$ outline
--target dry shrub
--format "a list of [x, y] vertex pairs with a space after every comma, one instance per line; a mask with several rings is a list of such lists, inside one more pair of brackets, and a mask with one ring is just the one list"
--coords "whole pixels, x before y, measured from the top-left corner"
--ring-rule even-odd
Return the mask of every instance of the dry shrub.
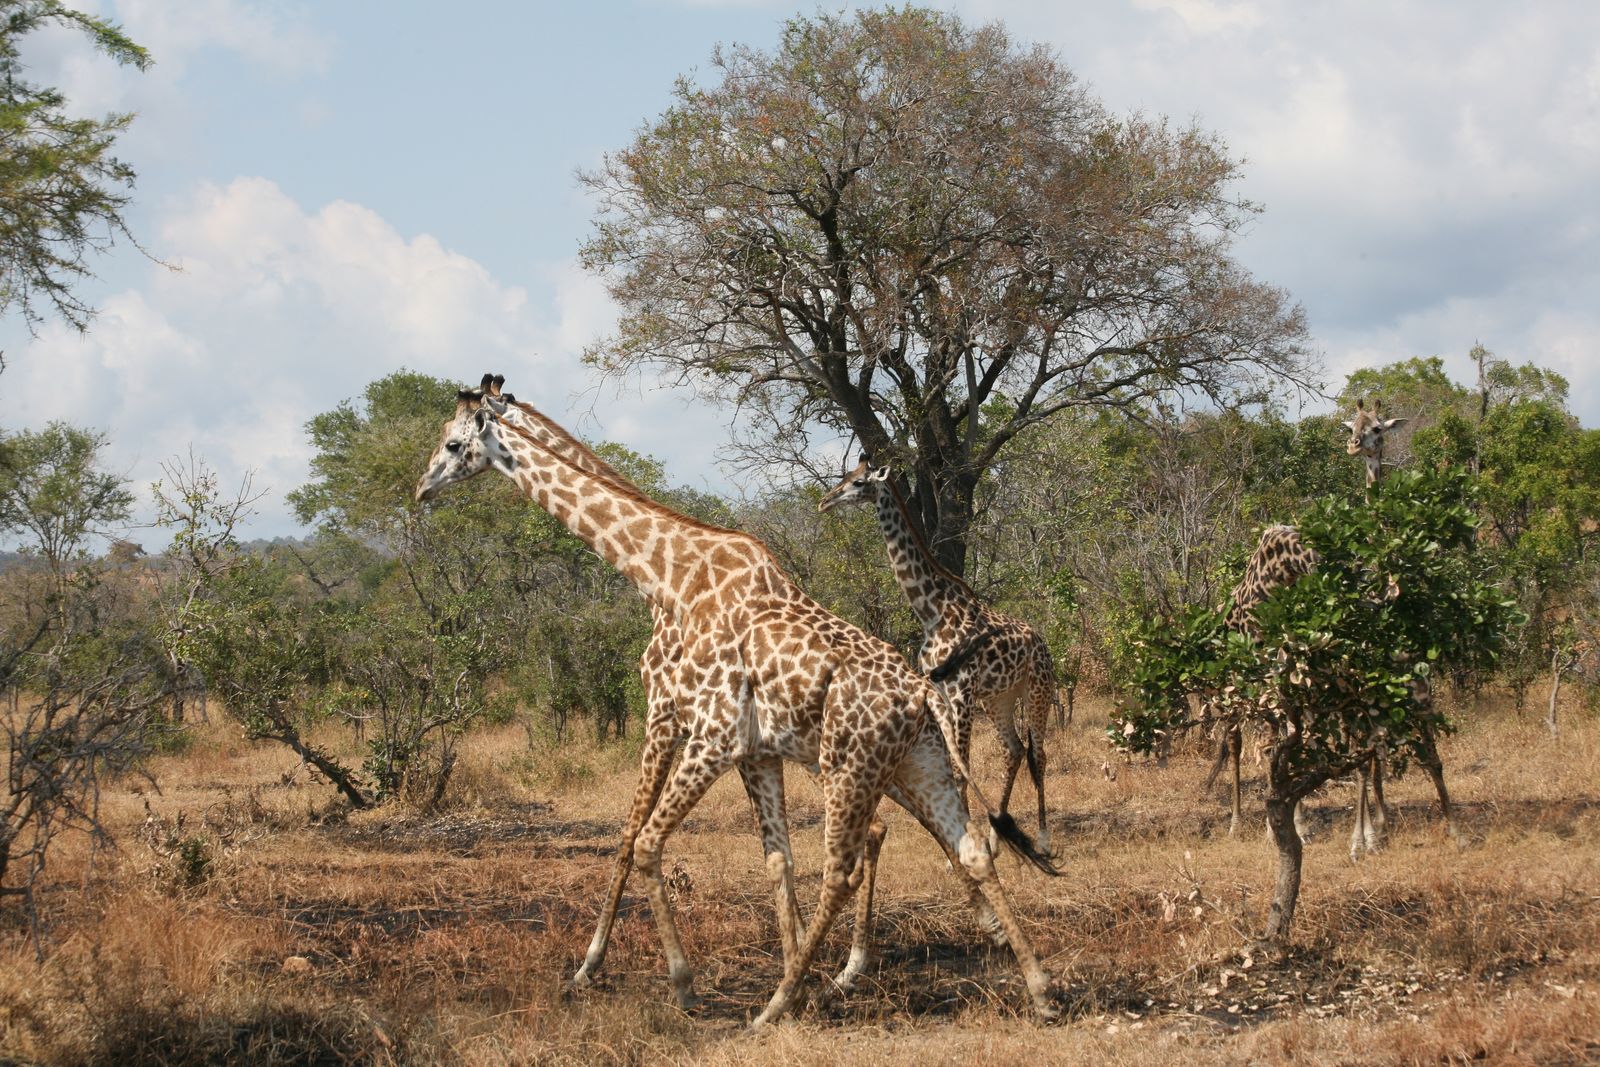
[[222, 915], [206, 904], [183, 903], [141, 892], [110, 900], [105, 919], [93, 929], [67, 939], [39, 963], [19, 944], [7, 945], [0, 994], [0, 1043], [11, 1056], [40, 1063], [105, 1064], [329, 1063], [361, 1058], [379, 1062], [395, 1041], [354, 1004], [327, 1003], [289, 977], [280, 977], [282, 937], [268, 923]]

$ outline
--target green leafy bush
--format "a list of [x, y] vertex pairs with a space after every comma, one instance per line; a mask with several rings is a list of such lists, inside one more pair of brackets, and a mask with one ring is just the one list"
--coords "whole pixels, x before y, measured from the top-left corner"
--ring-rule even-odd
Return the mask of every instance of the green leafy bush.
[[[1377, 756], [1398, 774], [1451, 726], [1431, 696], [1433, 675], [1442, 668], [1475, 670], [1491, 667], [1520, 618], [1514, 601], [1491, 581], [1486, 556], [1479, 552], [1471, 478], [1460, 469], [1395, 473], [1364, 498], [1325, 497], [1308, 509], [1297, 524], [1302, 538], [1320, 557], [1316, 571], [1272, 594], [1254, 610], [1260, 641], [1227, 629], [1224, 608], [1195, 607], [1135, 624], [1130, 641], [1137, 652], [1131, 678], [1133, 701], [1109, 730], [1114, 743], [1131, 752], [1150, 752], [1164, 734], [1185, 724], [1188, 693], [1222, 696], [1215, 706], [1227, 723], [1258, 724], [1269, 734], [1268, 809], [1275, 833], [1309, 791]], [[1298, 889], [1299, 839], [1280, 838], [1280, 851], [1293, 851], [1293, 891]], [[1292, 893], [1275, 903], [1285, 917], [1268, 936], [1284, 933], [1293, 909]]]

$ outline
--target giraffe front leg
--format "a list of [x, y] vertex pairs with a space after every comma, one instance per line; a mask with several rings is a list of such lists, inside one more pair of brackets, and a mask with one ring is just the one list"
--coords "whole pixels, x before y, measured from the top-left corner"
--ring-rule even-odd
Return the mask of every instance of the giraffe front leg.
[[672, 757], [681, 738], [676, 729], [675, 717], [669, 704], [665, 716], [652, 716], [641, 758], [641, 772], [628, 818], [625, 824], [605, 902], [583, 963], [570, 981], [570, 989], [581, 990], [591, 985], [603, 963], [625, 885], [633, 864], [636, 839], [645, 822], [654, 809], [671, 769]]
[[1369, 799], [1369, 781], [1376, 763], [1376, 756], [1362, 761], [1358, 769], [1356, 813], [1350, 843], [1351, 860], [1359, 860], [1364, 853], [1377, 851], [1380, 843], [1377, 830], [1374, 824]]
[[693, 992], [693, 975], [679, 937], [661, 870], [661, 857], [666, 839], [732, 761], [723, 747], [698, 739], [691, 739], [661, 798], [635, 843], [635, 861], [646, 886], [668, 968], [669, 981], [679, 1007], [687, 1011], [698, 1001]]

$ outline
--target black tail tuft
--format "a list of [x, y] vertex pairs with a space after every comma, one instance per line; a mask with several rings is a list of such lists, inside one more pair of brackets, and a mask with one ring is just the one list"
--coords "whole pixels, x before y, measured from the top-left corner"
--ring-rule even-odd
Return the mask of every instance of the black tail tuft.
[[1060, 877], [1064, 872], [1056, 866], [1051, 857], [1040, 850], [1037, 846], [1018, 826], [1013, 818], [1007, 812], [999, 815], [991, 815], [989, 820], [992, 827], [1001, 840], [1016, 854], [1042, 872], [1053, 877]]
[[1040, 764], [1038, 752], [1036, 747], [1034, 734], [1031, 728], [1026, 731], [1025, 752], [1026, 763], [1032, 782], [1042, 796], [1043, 790], [1043, 769]]
[[941, 683], [953, 675], [998, 632], [998, 628], [992, 625], [969, 637], [950, 652], [944, 661], [932, 668], [928, 673], [929, 679], [936, 683]]

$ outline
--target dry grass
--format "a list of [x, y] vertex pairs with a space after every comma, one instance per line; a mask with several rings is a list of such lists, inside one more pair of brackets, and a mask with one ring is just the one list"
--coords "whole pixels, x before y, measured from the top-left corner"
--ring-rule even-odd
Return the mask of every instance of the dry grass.
[[[1238, 956], [1239, 946], [1261, 920], [1273, 859], [1258, 831], [1230, 840], [1220, 797], [1199, 797], [1207, 753], [1180, 752], [1167, 768], [1115, 762], [1102, 742], [1103, 709], [1080, 709], [1079, 724], [1051, 737], [1051, 803], [1066, 876], [1051, 881], [1007, 861], [1003, 876], [1047, 966], [1062, 979], [1066, 1023], [1035, 1025], [1009, 955], [983, 947], [942, 856], [909, 818], [891, 813], [880, 886], [880, 960], [855, 996], [749, 1038], [740, 1029], [774, 989], [780, 971], [773, 918], [747, 803], [735, 778], [719, 783], [669, 846], [682, 930], [706, 1003], [690, 1016], [670, 1008], [653, 923], [636, 887], [627, 896], [602, 987], [570, 1000], [562, 987], [586, 946], [636, 771], [628, 746], [540, 751], [519, 727], [484, 731], [467, 740], [449, 811], [428, 817], [390, 810], [344, 818], [332, 796], [281, 750], [248, 745], [221, 727], [153, 765], [159, 795], [131, 780], [107, 801], [123, 850], [96, 857], [76, 842], [59, 856], [45, 904], [52, 929], [41, 960], [12, 916], [0, 932], [0, 1060], [48, 1063], [906, 1063], [1572, 1063], [1600, 1061], [1600, 722], [1572, 707], [1556, 749], [1537, 720], [1492, 701], [1464, 713], [1465, 729], [1445, 744], [1446, 770], [1469, 836], [1463, 848], [1444, 840], [1423, 773], [1393, 784], [1389, 848], [1356, 866], [1345, 858], [1351, 790], [1342, 785], [1317, 799], [1295, 950], [1281, 961]], [[180, 810], [208, 858], [199, 879], [175, 879], [137, 833], [148, 816], [172, 827]], [[803, 902], [816, 899], [821, 806], [813, 782], [789, 775]], [[979, 773], [993, 777], [998, 761], [984, 738]], [[841, 960], [848, 932], [839, 929], [830, 956]]]

